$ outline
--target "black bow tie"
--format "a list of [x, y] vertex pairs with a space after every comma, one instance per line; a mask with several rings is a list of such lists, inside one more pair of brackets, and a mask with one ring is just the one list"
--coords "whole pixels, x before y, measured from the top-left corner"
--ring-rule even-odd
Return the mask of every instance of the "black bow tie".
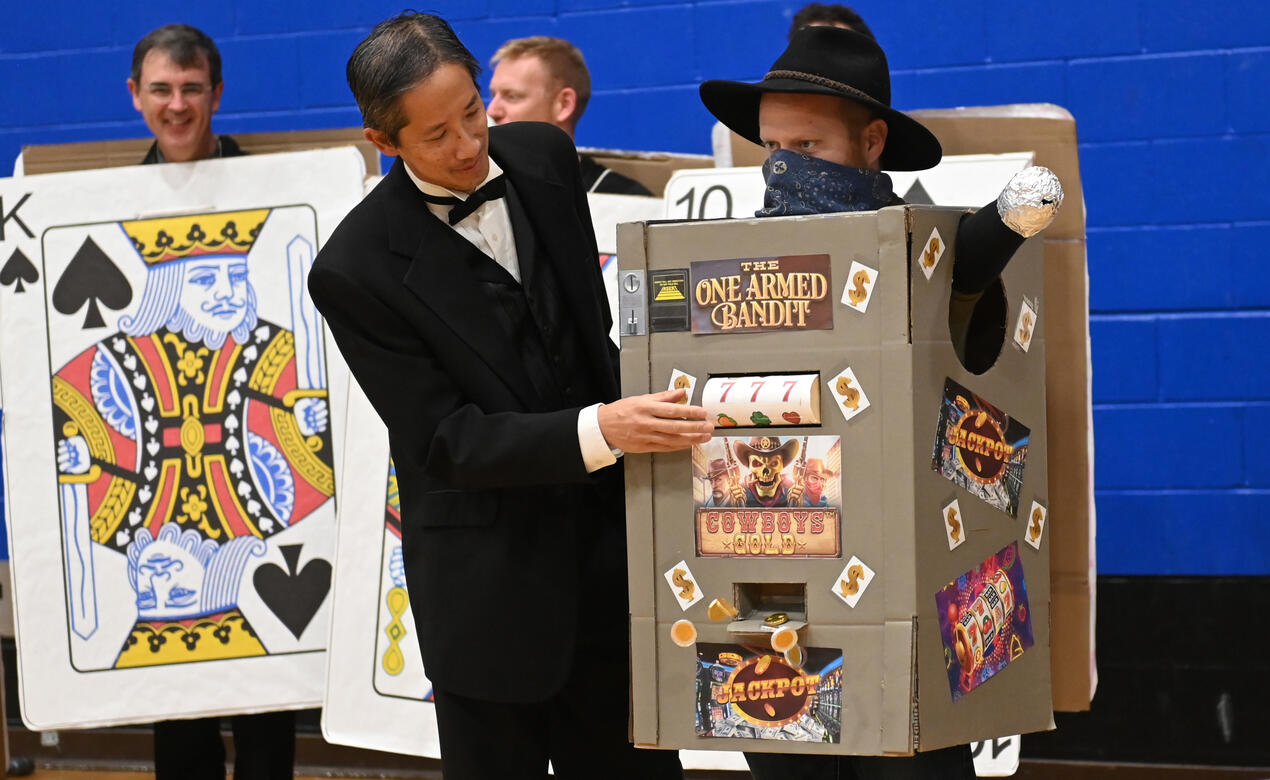
[[453, 226], [480, 208], [484, 203], [506, 197], [506, 184], [505, 175], [500, 175], [489, 181], [472, 193], [464, 200], [449, 196], [436, 196], [425, 193], [422, 194], [426, 201], [434, 204], [451, 206], [448, 218], [449, 225]]

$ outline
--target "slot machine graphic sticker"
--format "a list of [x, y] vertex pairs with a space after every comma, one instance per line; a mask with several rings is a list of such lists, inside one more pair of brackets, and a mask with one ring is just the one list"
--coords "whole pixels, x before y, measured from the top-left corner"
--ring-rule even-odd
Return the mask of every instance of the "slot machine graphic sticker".
[[695, 334], [748, 333], [788, 330], [833, 329], [832, 279], [829, 254], [772, 257], [698, 261], [691, 264], [692, 289], [691, 314], [691, 331]]
[[951, 379], [947, 378], [940, 410], [932, 458], [932, 469], [990, 505], [1016, 517], [1024, 475], [1024, 468], [1030, 437], [1030, 429], [981, 397], [971, 392]]
[[836, 436], [788, 436], [761, 435], [750, 437], [716, 437], [692, 448], [696, 552], [699, 557], [792, 558], [833, 558], [839, 556], [842, 500], [840, 439]]
[[949, 583], [936, 594], [936, 603], [952, 699], [956, 701], [985, 682], [1006, 666], [1021, 657], [1034, 642], [1022, 563], [1018, 556], [1018, 542], [1011, 542], [1008, 546], [990, 556], [978, 566]]
[[796, 664], [764, 647], [730, 644], [698, 643], [696, 664], [695, 733], [701, 737], [827, 743], [839, 743], [841, 733], [840, 711], [843, 655], [840, 649], [804, 648]]

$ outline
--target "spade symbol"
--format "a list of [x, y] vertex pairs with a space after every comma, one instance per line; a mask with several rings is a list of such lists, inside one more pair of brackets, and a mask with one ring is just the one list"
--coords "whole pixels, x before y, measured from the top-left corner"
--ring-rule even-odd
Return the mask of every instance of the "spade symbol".
[[311, 560], [297, 573], [297, 567], [302, 544], [279, 546], [287, 566], [286, 570], [276, 564], [266, 564], [259, 567], [254, 574], [253, 580], [256, 590], [265, 604], [298, 640], [315, 615], [325, 599], [331, 583], [332, 567], [328, 561], [318, 558]]
[[903, 199], [907, 204], [918, 205], [933, 205], [933, 200], [927, 192], [919, 179], [915, 179], [908, 191], [904, 194]]
[[87, 311], [82, 329], [98, 328], [106, 326], [97, 303], [99, 302], [114, 310], [120, 310], [132, 301], [132, 290], [127, 279], [106, 254], [90, 237], [86, 238], [54, 288], [52, 302], [57, 311], [66, 315], [74, 314], [87, 302]]
[[7, 286], [15, 283], [14, 292], [21, 293], [25, 291], [24, 283], [33, 284], [40, 278], [36, 268], [20, 249], [16, 249], [0, 271], [0, 284]]

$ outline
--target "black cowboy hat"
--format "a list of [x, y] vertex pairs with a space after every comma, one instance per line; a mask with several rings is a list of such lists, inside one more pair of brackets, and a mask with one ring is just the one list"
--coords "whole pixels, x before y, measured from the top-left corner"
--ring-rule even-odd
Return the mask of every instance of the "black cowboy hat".
[[888, 136], [880, 161], [882, 169], [897, 171], [922, 170], [935, 166], [941, 160], [942, 148], [934, 135], [917, 121], [891, 107], [889, 67], [884, 52], [872, 38], [854, 31], [828, 26], [811, 26], [796, 30], [783, 54], [778, 58], [762, 81], [754, 84], [734, 81], [711, 80], [700, 84], [702, 102], [722, 123], [749, 141], [762, 145], [759, 129], [759, 104], [764, 93], [806, 93], [844, 97], [868, 107], [888, 125]]

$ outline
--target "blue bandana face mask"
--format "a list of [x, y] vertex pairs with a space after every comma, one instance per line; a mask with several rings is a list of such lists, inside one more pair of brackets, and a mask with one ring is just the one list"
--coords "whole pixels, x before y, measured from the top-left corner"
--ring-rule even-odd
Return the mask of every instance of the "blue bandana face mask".
[[762, 168], [767, 187], [764, 198], [764, 207], [756, 212], [756, 217], [799, 215], [875, 210], [890, 204], [894, 197], [891, 180], [885, 173], [840, 165], [791, 150], [779, 150], [768, 157]]

